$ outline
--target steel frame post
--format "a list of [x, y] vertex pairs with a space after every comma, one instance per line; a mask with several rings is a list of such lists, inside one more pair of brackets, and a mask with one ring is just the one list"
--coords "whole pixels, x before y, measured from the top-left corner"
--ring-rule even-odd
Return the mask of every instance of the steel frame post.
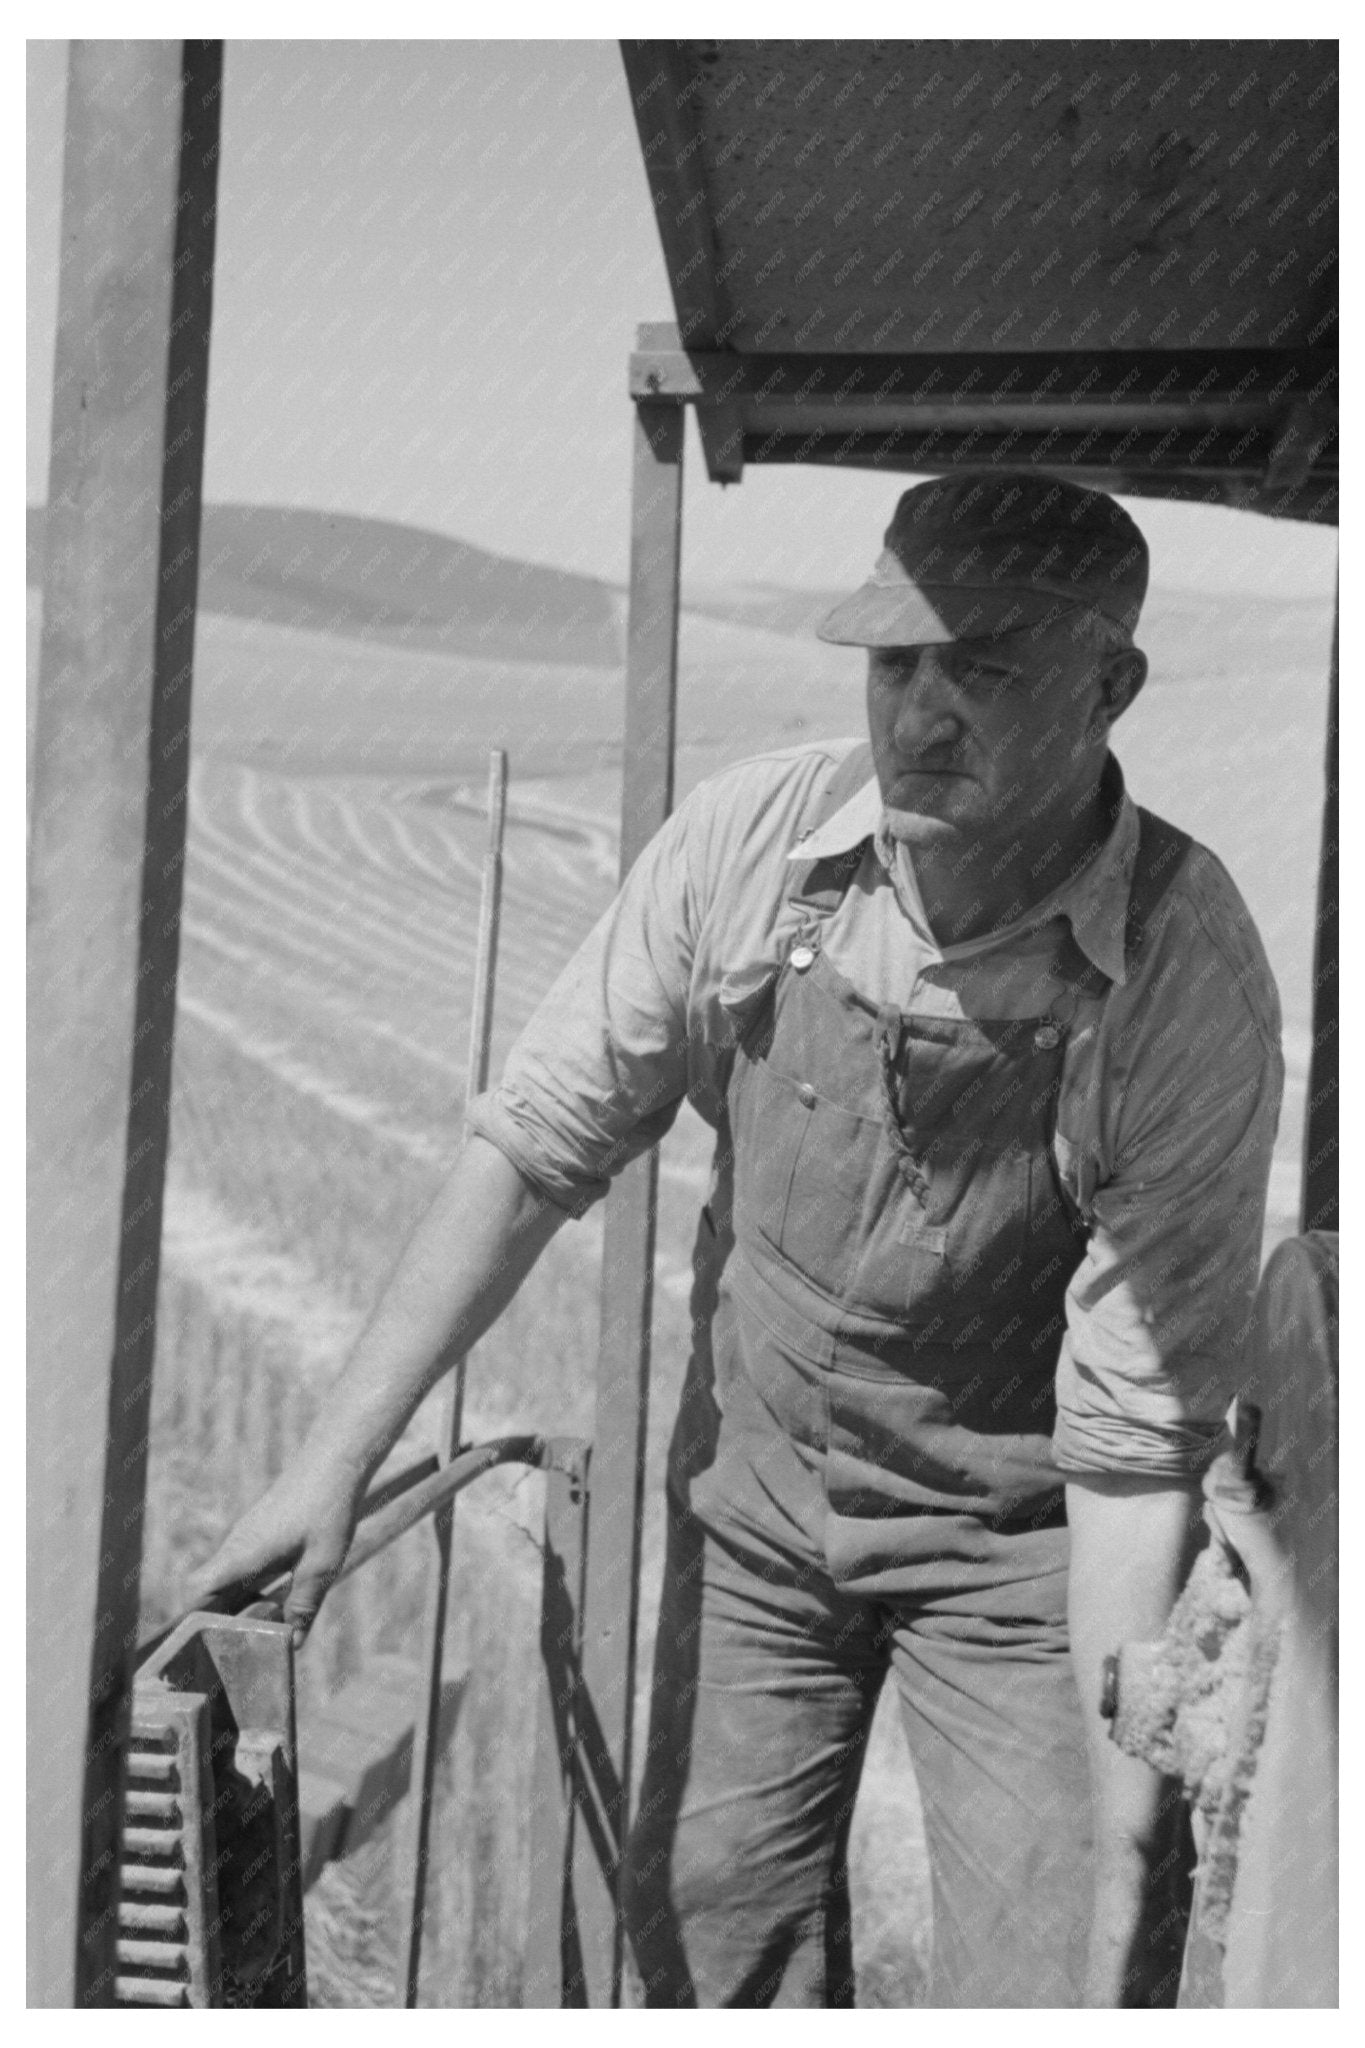
[[28, 906], [29, 1190], [29, 2003], [108, 2006], [114, 2000], [117, 1860], [135, 1637], [178, 954], [223, 51], [220, 42], [75, 42], [71, 51]]
[[[444, 1643], [451, 1578], [454, 1500], [434, 1517], [433, 1550], [428, 1566], [422, 1646], [423, 1694], [415, 1721], [409, 1800], [399, 1836], [397, 1891], [400, 1944], [396, 1977], [397, 2002], [408, 2009], [418, 2006], [436, 1764], [442, 1719]], [[466, 1101], [482, 1092], [488, 1081], [501, 907], [508, 759], [504, 749], [490, 751], [488, 787], [488, 835], [483, 866], [467, 1071]], [[442, 1428], [443, 1456], [448, 1464], [460, 1452], [467, 1357], [462, 1353], [444, 1362], [448, 1376]]]
[[[621, 1987], [620, 1864], [628, 1817], [657, 1197], [657, 1155], [653, 1150], [617, 1175], [606, 1203], [592, 1492], [584, 1621], [581, 1750], [587, 1775], [583, 1795], [594, 1822], [575, 1827], [573, 1868], [586, 2005], [618, 2005]], [[671, 811], [675, 744], [684, 407], [677, 401], [637, 400], [634, 427], [631, 569], [620, 859], [622, 878]]]
[[1322, 1230], [1335, 1231], [1339, 1228], [1339, 945], [1338, 768], [1339, 592], [1331, 656], [1329, 713], [1325, 752], [1325, 794], [1319, 872], [1314, 958], [1312, 1040], [1308, 1107], [1305, 1127], [1300, 1231]]
[[528, 1932], [522, 2003], [527, 2008], [560, 2008], [584, 2003], [584, 1983], [572, 1864], [576, 1815], [581, 1806], [584, 1771], [581, 1750], [581, 1655], [585, 1545], [589, 1492], [590, 1455], [584, 1450], [580, 1471], [547, 1470], [540, 1626], [541, 1665], [532, 1792]]

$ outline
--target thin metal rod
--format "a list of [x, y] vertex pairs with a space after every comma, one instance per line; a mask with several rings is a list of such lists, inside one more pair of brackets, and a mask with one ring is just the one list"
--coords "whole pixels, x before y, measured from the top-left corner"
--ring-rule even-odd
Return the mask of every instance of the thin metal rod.
[[481, 1475], [499, 1464], [518, 1463], [539, 1467], [546, 1455], [547, 1440], [534, 1436], [500, 1438], [461, 1452], [441, 1467], [438, 1472], [386, 1506], [359, 1528], [337, 1580], [345, 1580], [429, 1514], [446, 1512], [455, 1496]]
[[[406, 1830], [400, 1840], [398, 1925], [405, 1930], [397, 1959], [396, 2001], [409, 2009], [417, 2006], [435, 1768], [441, 1721], [441, 1696], [446, 1618], [449, 1595], [454, 1497], [436, 1516], [433, 1531], [437, 1553], [428, 1580], [421, 1661], [425, 1693], [416, 1718]], [[487, 804], [488, 832], [483, 868], [468, 1061], [467, 1100], [480, 1093], [488, 1084], [501, 904], [508, 762], [503, 749], [490, 751]], [[462, 1351], [445, 1362], [448, 1375], [443, 1439], [447, 1459], [456, 1459], [462, 1427], [467, 1356]]]

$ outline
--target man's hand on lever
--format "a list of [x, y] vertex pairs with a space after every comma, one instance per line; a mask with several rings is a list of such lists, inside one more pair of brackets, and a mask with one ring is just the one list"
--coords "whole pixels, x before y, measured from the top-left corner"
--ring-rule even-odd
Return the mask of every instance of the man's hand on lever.
[[329, 1462], [306, 1447], [290, 1464], [271, 1488], [235, 1523], [214, 1555], [190, 1576], [188, 1591], [192, 1606], [231, 1588], [261, 1586], [278, 1573], [293, 1568], [290, 1588], [283, 1605], [283, 1618], [293, 1626], [296, 1648], [312, 1624], [324, 1596], [342, 1568], [354, 1531], [365, 1479], [355, 1468]]
[[283, 1611], [301, 1641], [345, 1559], [367, 1484], [420, 1402], [456, 1355], [475, 1344], [506, 1306], [567, 1214], [532, 1187], [498, 1149], [473, 1136], [412, 1238], [305, 1444], [265, 1495], [237, 1521], [213, 1556], [191, 1576], [189, 1592], [194, 1601], [293, 1566], [293, 1580]]

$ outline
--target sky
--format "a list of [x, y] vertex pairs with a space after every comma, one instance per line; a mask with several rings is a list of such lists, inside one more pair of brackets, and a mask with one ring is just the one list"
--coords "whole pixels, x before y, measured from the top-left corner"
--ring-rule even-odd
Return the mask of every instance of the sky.
[[[514, 556], [624, 582], [628, 563], [631, 412], [625, 364], [638, 321], [673, 316], [619, 51], [611, 41], [252, 42], [228, 39], [205, 487], [207, 498], [314, 506], [418, 524]], [[708, 484], [690, 417], [685, 467], [684, 567], [688, 579], [838, 586], [862, 581], [903, 481], [849, 473], [752, 467], [738, 488]], [[1294, 595], [1332, 589], [1336, 534], [1229, 511], [1146, 502], [1131, 505], [1153, 548], [1153, 582]], [[45, 498], [56, 307], [66, 43], [28, 43], [28, 502]]]

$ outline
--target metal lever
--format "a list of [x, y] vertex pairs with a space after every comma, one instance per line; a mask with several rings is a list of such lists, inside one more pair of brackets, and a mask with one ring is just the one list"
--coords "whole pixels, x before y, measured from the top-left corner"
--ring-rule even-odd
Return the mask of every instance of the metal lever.
[[[371, 1491], [360, 1504], [357, 1530], [336, 1582], [347, 1578], [415, 1524], [444, 1505], [473, 1480], [496, 1465], [518, 1462], [544, 1470], [556, 1469], [582, 1481], [584, 1448], [578, 1439], [516, 1435], [467, 1448], [442, 1467], [433, 1453]], [[287, 1593], [292, 1573], [274, 1560], [253, 1577], [221, 1589], [188, 1612], [235, 1615], [252, 1606], [279, 1602]], [[134, 1662], [137, 1667], [155, 1652], [187, 1616], [183, 1613], [137, 1646]]]

